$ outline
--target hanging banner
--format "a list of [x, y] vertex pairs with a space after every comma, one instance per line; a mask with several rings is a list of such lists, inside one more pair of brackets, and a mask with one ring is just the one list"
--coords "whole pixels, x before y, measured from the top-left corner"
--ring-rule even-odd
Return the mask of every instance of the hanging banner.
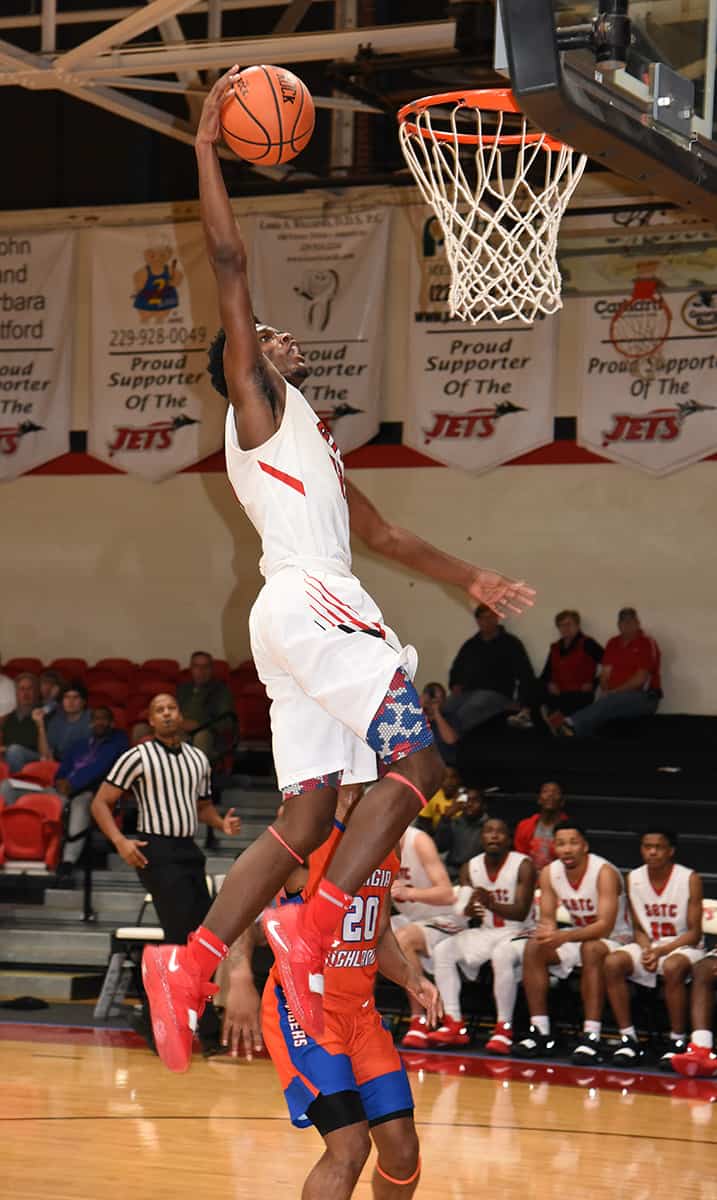
[[554, 368], [558, 325], [555, 316], [537, 322], [531, 327], [514, 320], [502, 326], [485, 320], [474, 326], [449, 316], [448, 302], [450, 270], [444, 254], [439, 222], [424, 206], [410, 206], [401, 213], [411, 226], [411, 249], [406, 316], [408, 323], [408, 364], [403, 442], [439, 462], [475, 473], [481, 472], [554, 441]]
[[580, 444], [605, 457], [656, 475], [666, 475], [717, 451], [717, 243], [714, 232], [691, 231], [666, 234], [653, 231], [627, 240], [615, 236], [600, 245], [573, 244], [560, 256], [571, 317], [580, 343], [577, 359], [578, 437]]
[[207, 349], [219, 326], [214, 275], [208, 262], [201, 227], [198, 223], [97, 230], [92, 237], [91, 404], [88, 446], [90, 454], [124, 471], [154, 481], [162, 480], [222, 448], [226, 403], [212, 387], [207, 373]]
[[363, 445], [377, 434], [381, 416], [379, 408], [383, 346], [385, 280], [391, 209], [376, 208], [340, 214], [274, 215], [257, 218], [251, 246], [252, 297], [257, 317], [276, 328], [293, 332], [312, 372], [301, 390], [316, 412], [329, 427], [344, 454]]
[[74, 322], [74, 283], [76, 240], [74, 233], [54, 232], [0, 234], [0, 479], [10, 480], [69, 451], [71, 420], [71, 363]]

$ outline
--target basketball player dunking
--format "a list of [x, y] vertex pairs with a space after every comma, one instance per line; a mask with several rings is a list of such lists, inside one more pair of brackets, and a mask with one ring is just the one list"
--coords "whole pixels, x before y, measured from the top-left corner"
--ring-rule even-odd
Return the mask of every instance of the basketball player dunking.
[[[293, 1015], [308, 1034], [322, 1033], [323, 965], [334, 935], [357, 892], [441, 782], [443, 768], [412, 681], [417, 661], [413, 647], [403, 647], [351, 570], [349, 525], [376, 544], [373, 531], [386, 525], [366, 498], [345, 480], [339, 447], [298, 390], [309, 373], [294, 336], [255, 322], [248, 284], [246, 250], [232, 211], [216, 152], [222, 103], [239, 68], [221, 78], [206, 98], [196, 138], [201, 213], [209, 258], [216, 275], [222, 327], [209, 355], [214, 387], [229, 400], [226, 424], [227, 469], [233, 489], [263, 541], [260, 568], [266, 580], [250, 614], [250, 641], [255, 664], [271, 700], [273, 750], [279, 786], [287, 802], [282, 816], [235, 863], [206, 919], [185, 947], [162, 946], [145, 950], [143, 970], [158, 1052], [169, 1068], [182, 1071], [189, 1065], [195, 1019], [216, 987], [209, 981], [230, 945], [280, 889], [293, 865], [323, 843], [330, 831], [340, 783], [375, 779], [377, 755], [384, 773], [380, 782], [363, 798], [321, 884], [308, 905], [286, 905], [267, 920], [267, 934]], [[411, 534], [391, 527], [382, 547], [391, 558], [440, 580], [463, 586], [472, 597], [500, 611], [520, 612], [535, 594], [523, 584], [448, 556]]]

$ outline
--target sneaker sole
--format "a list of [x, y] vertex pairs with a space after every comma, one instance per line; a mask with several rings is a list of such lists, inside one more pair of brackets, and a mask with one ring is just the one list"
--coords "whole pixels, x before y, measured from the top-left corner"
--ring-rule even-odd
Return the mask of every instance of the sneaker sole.
[[490, 1041], [485, 1044], [484, 1049], [489, 1053], [497, 1055], [510, 1055], [513, 1050], [512, 1044], [508, 1045], [501, 1043], [492, 1045]]
[[168, 975], [163, 960], [146, 949], [143, 956], [142, 969], [143, 981], [150, 1005], [152, 1029], [157, 1053], [166, 1067], [175, 1073], [186, 1073], [191, 1062], [191, 1049], [193, 1038], [190, 1030], [189, 1048], [184, 1045], [169, 984]]

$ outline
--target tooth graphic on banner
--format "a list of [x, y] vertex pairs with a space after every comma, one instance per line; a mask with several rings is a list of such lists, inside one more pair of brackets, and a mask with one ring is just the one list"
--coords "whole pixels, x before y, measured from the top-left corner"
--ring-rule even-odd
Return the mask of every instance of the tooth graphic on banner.
[[71, 417], [71, 378], [72, 332], [74, 326], [76, 234], [63, 232], [0, 234], [0, 480], [10, 480], [69, 451]]
[[410, 205], [398, 215], [407, 222], [411, 249], [406, 294], [406, 319], [408, 323], [408, 366], [404, 404], [404, 442], [442, 463], [479, 473], [553, 441], [554, 371], [558, 318], [543, 319], [530, 328], [517, 322], [508, 327], [483, 320], [475, 327], [450, 316], [448, 305], [450, 274], [438, 221], [425, 206]]
[[717, 365], [714, 338], [717, 327], [717, 239], [713, 231], [696, 230], [662, 233], [658, 227], [642, 234], [628, 229], [612, 235], [607, 244], [587, 235], [573, 240], [561, 253], [561, 268], [566, 278], [566, 311], [579, 331], [577, 355], [578, 437], [581, 444], [603, 456], [660, 476], [703, 459], [717, 450], [717, 406], [714, 401]]
[[93, 231], [91, 242], [92, 277], [90, 453], [115, 467], [153, 481], [162, 480], [222, 448], [226, 402], [212, 389], [207, 370], [207, 350], [219, 326], [215, 284], [199, 223], [189, 222], [175, 225], [141, 226]]
[[381, 415], [379, 411], [384, 323], [384, 296], [391, 209], [375, 208], [338, 213], [318, 212], [293, 216], [274, 214], [257, 218], [250, 249], [251, 290], [255, 309], [263, 321], [296, 337], [311, 372], [303, 388], [304, 395], [331, 432], [344, 454], [364, 444], [377, 434]]

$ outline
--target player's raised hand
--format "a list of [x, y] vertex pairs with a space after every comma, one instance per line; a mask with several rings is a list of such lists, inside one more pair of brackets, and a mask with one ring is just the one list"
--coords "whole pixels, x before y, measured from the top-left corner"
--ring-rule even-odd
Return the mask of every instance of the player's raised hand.
[[243, 1049], [244, 1056], [251, 1062], [254, 1054], [260, 1053], [263, 1047], [260, 1019], [260, 997], [251, 979], [242, 974], [234, 973], [230, 978], [222, 1030], [222, 1043], [234, 1058], [239, 1057]]
[[418, 974], [410, 977], [406, 985], [407, 990], [415, 997], [425, 1010], [427, 1023], [430, 1028], [435, 1028], [438, 1024], [443, 1015], [443, 1006], [440, 994], [434, 983], [424, 976]]
[[534, 589], [521, 580], [517, 581], [491, 570], [476, 568], [474, 578], [469, 585], [468, 592], [472, 599], [478, 603], [484, 604], [495, 612], [500, 617], [506, 617], [512, 613], [519, 615], [526, 609], [533, 606], [536, 594]]
[[239, 66], [235, 64], [230, 70], [220, 76], [205, 97], [195, 139], [195, 144], [215, 144], [221, 139], [221, 111], [225, 100], [240, 72]]

